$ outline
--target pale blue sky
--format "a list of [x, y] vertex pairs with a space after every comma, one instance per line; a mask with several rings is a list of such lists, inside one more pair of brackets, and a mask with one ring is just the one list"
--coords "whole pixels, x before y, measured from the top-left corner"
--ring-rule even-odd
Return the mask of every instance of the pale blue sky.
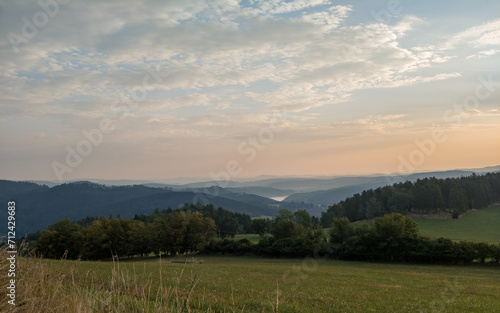
[[[234, 160], [239, 165], [230, 178], [264, 175], [324, 175], [399, 172], [405, 159], [415, 171], [479, 167], [500, 164], [500, 107], [500, 85], [485, 87], [481, 80], [500, 81], [500, 1], [341, 1], [314, 0], [300, 1], [101, 1], [91, 5], [84, 1], [54, 1], [44, 9], [35, 1], [5, 1], [0, 4], [0, 92], [0, 178], [9, 179], [155, 179], [175, 177], [206, 177], [222, 171]], [[108, 118], [114, 128], [77, 157], [75, 163], [68, 162], [68, 151], [88, 148], [84, 131], [91, 132]], [[443, 131], [447, 140], [434, 143], [432, 151], [424, 151], [415, 143], [432, 139], [432, 130]], [[481, 98], [474, 107], [463, 107], [464, 100], [476, 98], [477, 87]], [[454, 112], [454, 103], [463, 108]], [[279, 120], [282, 127], [272, 128]]]

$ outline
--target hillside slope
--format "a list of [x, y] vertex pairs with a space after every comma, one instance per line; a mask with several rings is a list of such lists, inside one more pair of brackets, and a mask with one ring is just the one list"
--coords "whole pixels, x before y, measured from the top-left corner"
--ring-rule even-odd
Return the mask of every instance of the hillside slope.
[[470, 211], [459, 219], [453, 220], [442, 220], [420, 219], [415, 219], [419, 227], [420, 233], [425, 236], [437, 238], [438, 237], [443, 237], [458, 241], [465, 240], [480, 242], [500, 243], [500, 205], [498, 204], [485, 209]]
[[333, 204], [339, 202], [356, 193], [359, 193], [365, 190], [382, 186], [386, 184], [367, 184], [360, 184], [352, 186], [344, 186], [327, 190], [313, 191], [315, 192], [297, 193], [293, 194], [287, 197], [282, 201], [286, 202], [301, 202], [319, 204]]
[[[1, 185], [6, 187], [2, 191], [0, 197], [4, 202], [14, 200], [16, 204], [16, 234], [18, 238], [27, 233], [42, 229], [59, 220], [66, 218], [76, 220], [91, 216], [120, 216], [126, 218], [133, 218], [135, 214], [150, 214], [156, 209], [177, 208], [187, 203], [197, 203], [212, 204], [216, 207], [222, 207], [227, 210], [257, 216], [266, 215], [273, 216], [277, 214], [277, 210], [266, 206], [275, 202], [271, 199], [250, 195], [244, 195], [232, 194], [228, 191], [220, 192], [224, 197], [190, 191], [174, 191], [167, 189], [153, 188], [139, 185], [127, 186], [106, 186], [88, 182], [80, 182], [58, 185], [51, 188], [31, 183], [25, 183], [2, 181]], [[0, 218], [7, 219], [7, 210], [1, 210]]]

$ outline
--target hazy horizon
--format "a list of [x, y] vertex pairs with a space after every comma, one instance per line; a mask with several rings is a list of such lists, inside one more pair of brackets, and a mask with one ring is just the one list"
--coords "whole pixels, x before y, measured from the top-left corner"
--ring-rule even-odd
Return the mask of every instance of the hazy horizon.
[[[306, 179], [310, 178], [313, 179], [325, 179], [349, 177], [380, 177], [384, 176], [391, 177], [401, 176], [403, 177], [407, 175], [456, 171], [468, 171], [481, 170], [489, 168], [500, 168], [500, 165], [494, 165], [478, 168], [459, 168], [439, 170], [425, 170], [408, 173], [401, 173], [397, 172], [389, 173], [359, 173], [338, 175], [338, 174], [304, 175], [276, 175], [268, 174], [253, 176], [244, 176], [230, 177], [230, 181], [237, 182], [249, 182], [270, 179], [295, 179], [293, 178]], [[223, 183], [227, 182], [223, 176], [214, 178], [208, 176], [204, 177], [192, 176], [189, 177], [174, 177], [152, 178], [138, 178], [134, 179], [122, 178], [81, 177], [68, 180], [58, 181], [60, 180], [29, 179], [10, 179], [14, 181], [52, 182], [65, 183], [79, 181], [102, 181], [107, 182], [114, 181], [118, 182], [122, 181], [159, 183], [176, 185], [176, 184], [180, 185], [194, 183], [216, 181]], [[0, 179], [9, 179], [1, 177]], [[479, 173], [487, 173], [483, 171]]]
[[262, 176], [331, 176], [389, 174], [481, 168], [500, 165], [500, 18], [500, 2], [482, 1], [427, 2], [409, 1], [341, 1], [310, 0], [253, 2], [223, 1], [177, 1], [140, 3], [129, 1], [104, 1], [90, 5], [80, 1], [61, 1], [51, 6], [30, 2], [11, 1], [0, 4], [0, 66], [2, 74], [0, 89], [0, 178], [14, 180], [70, 180], [90, 178], [108, 180], [153, 180], [183, 178], [228, 177], [233, 180]]

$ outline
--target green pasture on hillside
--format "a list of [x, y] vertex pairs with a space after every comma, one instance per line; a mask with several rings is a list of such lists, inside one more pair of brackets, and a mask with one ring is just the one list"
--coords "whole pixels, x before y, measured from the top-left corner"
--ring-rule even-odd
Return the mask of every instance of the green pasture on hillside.
[[459, 219], [453, 220], [436, 220], [416, 219], [421, 234], [430, 237], [443, 237], [458, 241], [463, 240], [481, 242], [500, 243], [500, 204], [486, 209], [472, 211], [463, 216]]
[[249, 240], [253, 243], [257, 244], [259, 242], [260, 238], [261, 237], [257, 234], [239, 234], [235, 235], [234, 239], [237, 240], [245, 238]]

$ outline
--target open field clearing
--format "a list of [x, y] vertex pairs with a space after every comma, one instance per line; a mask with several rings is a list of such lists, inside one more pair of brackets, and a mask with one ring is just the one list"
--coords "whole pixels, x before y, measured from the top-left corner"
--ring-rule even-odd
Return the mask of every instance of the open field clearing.
[[[433, 238], [437, 238], [441, 237], [451, 239], [455, 241], [460, 241], [462, 240], [480, 242], [500, 243], [500, 205], [495, 205], [485, 209], [471, 211], [458, 219], [450, 220], [428, 219], [414, 219], [417, 224], [421, 235]], [[253, 234], [241, 234], [241, 238], [245, 237], [251, 240], [255, 240], [255, 238]], [[356, 223], [366, 223], [371, 224], [375, 219], [353, 222]], [[326, 235], [330, 228], [324, 228]]]
[[249, 240], [253, 243], [257, 244], [259, 242], [260, 238], [261, 237], [257, 234], [239, 234], [235, 235], [234, 239], [237, 240], [245, 238]]
[[432, 237], [442, 237], [449, 238], [453, 240], [466, 240], [480, 242], [500, 243], [500, 205], [496, 205], [489, 208], [480, 210], [472, 211], [463, 216], [459, 219], [455, 220], [437, 220], [415, 219], [419, 227], [420, 233], [425, 236]]

